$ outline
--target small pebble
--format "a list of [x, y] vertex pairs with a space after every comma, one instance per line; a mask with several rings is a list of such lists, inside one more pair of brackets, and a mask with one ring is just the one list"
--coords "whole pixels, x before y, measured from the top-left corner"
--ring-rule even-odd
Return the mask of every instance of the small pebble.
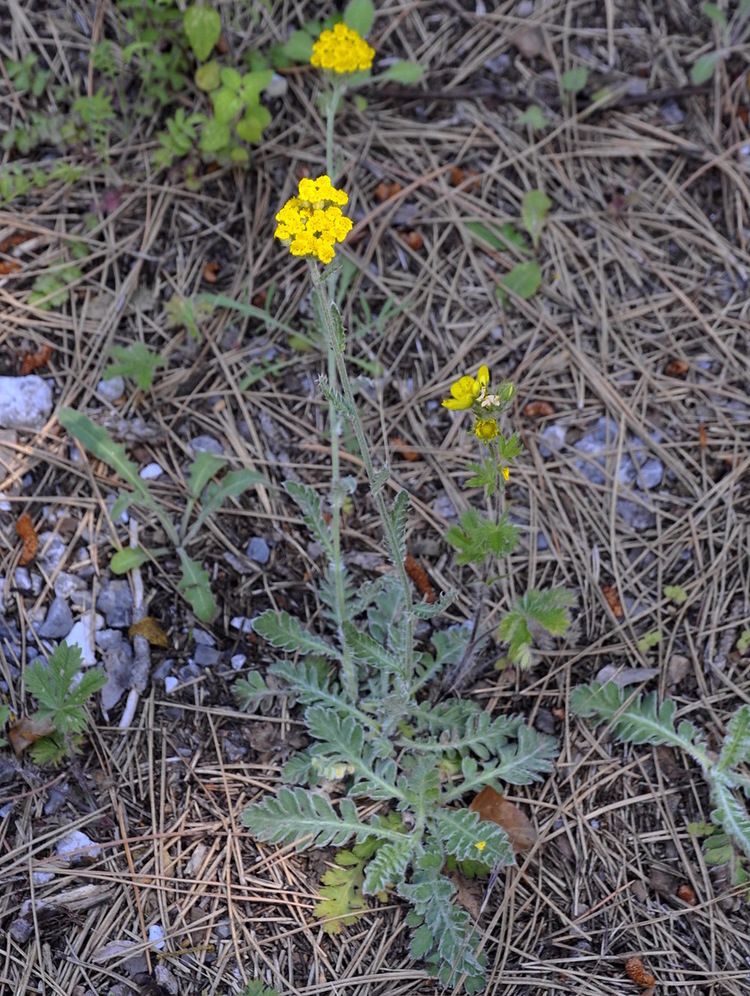
[[[94, 666], [96, 662], [96, 656], [92, 628], [92, 618], [90, 613], [85, 613], [67, 635], [67, 642], [69, 646], [77, 645], [81, 651], [82, 662], [84, 667]], [[103, 629], [103, 620], [101, 616], [95, 614], [93, 630]]]
[[46, 531], [39, 534], [39, 553], [37, 557], [37, 562], [41, 570], [48, 574], [54, 574], [67, 555], [67, 545], [57, 533]]
[[194, 453], [199, 452], [209, 452], [221, 456], [224, 452], [223, 448], [220, 442], [214, 438], [208, 435], [201, 435], [194, 438], [189, 444]]
[[196, 644], [210, 647], [214, 647], [216, 644], [215, 638], [208, 632], [201, 629], [195, 629], [193, 632], [193, 636]]
[[115, 579], [107, 582], [103, 585], [96, 602], [96, 608], [104, 614], [108, 628], [126, 628], [132, 624], [133, 597], [129, 582], [124, 579]]
[[163, 949], [165, 945], [164, 937], [165, 937], [163, 928], [158, 924], [151, 924], [148, 929], [148, 938], [150, 943], [158, 950]]
[[123, 377], [118, 374], [109, 379], [103, 379], [98, 382], [96, 390], [98, 395], [106, 401], [113, 403], [119, 399], [125, 393], [125, 383]]
[[86, 583], [79, 576], [61, 570], [58, 574], [54, 582], [54, 590], [56, 595], [62, 598], [69, 599], [73, 593], [82, 591], [87, 588]]
[[139, 477], [143, 480], [154, 480], [159, 478], [164, 472], [162, 467], [157, 463], [153, 462], [148, 464], [139, 471]]
[[553, 452], [559, 452], [565, 447], [566, 431], [564, 426], [554, 423], [545, 427], [539, 436], [539, 451], [543, 458], [547, 458], [551, 456]]
[[266, 86], [264, 90], [264, 96], [272, 99], [284, 97], [287, 93], [288, 83], [285, 77], [275, 72], [270, 81]]
[[59, 597], [55, 597], [50, 606], [44, 621], [37, 629], [38, 636], [44, 639], [61, 639], [67, 637], [74, 625], [73, 615], [65, 600]]
[[169, 694], [179, 685], [179, 680], [175, 677], [171, 675], [167, 675], [164, 679], [165, 689], [166, 693]]
[[261, 537], [253, 536], [250, 541], [246, 549], [246, 553], [247, 557], [264, 566], [270, 560], [270, 549], [266, 540]]
[[194, 661], [200, 668], [212, 667], [216, 666], [220, 661], [222, 655], [220, 651], [212, 647], [198, 644], [195, 649], [193, 656]]
[[8, 928], [8, 934], [16, 943], [22, 945], [27, 942], [34, 932], [34, 924], [22, 918], [18, 918], [12, 922]]
[[76, 830], [69, 833], [58, 841], [56, 847], [56, 853], [60, 856], [66, 856], [70, 855], [74, 860], [79, 860], [83, 857], [98, 858], [102, 852], [101, 846], [90, 838], [85, 833]]
[[242, 669], [245, 665], [247, 659], [245, 654], [236, 654], [231, 657], [230, 662], [231, 666], [233, 670], [238, 671]]
[[41, 430], [50, 416], [53, 405], [52, 392], [48, 384], [40, 377], [36, 375], [15, 377], [0, 377], [0, 427], [14, 429]]
[[230, 621], [230, 626], [245, 633], [249, 633], [253, 631], [253, 619], [242, 616], [232, 617]]

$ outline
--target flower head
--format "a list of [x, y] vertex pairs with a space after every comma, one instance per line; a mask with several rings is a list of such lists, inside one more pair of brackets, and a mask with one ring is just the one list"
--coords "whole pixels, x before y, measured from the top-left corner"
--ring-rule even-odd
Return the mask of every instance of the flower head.
[[366, 70], [371, 67], [375, 52], [359, 34], [342, 23], [337, 23], [333, 29], [323, 31], [313, 46], [311, 61], [312, 66], [340, 74], [347, 74], [362, 70]]
[[476, 379], [468, 375], [462, 377], [451, 385], [450, 390], [452, 398], [443, 400], [442, 405], [451, 410], [463, 410], [470, 409], [475, 402], [483, 397], [489, 384], [489, 371], [487, 366], [483, 365], [479, 369]]
[[497, 421], [493, 418], [488, 419], [481, 419], [477, 421], [473, 429], [478, 439], [482, 441], [485, 445], [498, 436], [499, 432]]
[[298, 196], [288, 200], [276, 215], [277, 226], [274, 237], [286, 243], [292, 255], [303, 257], [312, 256], [324, 263], [330, 263], [335, 255], [335, 242], [342, 242], [352, 227], [352, 221], [342, 213], [341, 207], [349, 202], [346, 192], [333, 187], [329, 176], [323, 175], [316, 179], [304, 178], [299, 182]]
[[510, 474], [510, 470], [507, 466], [502, 468], [501, 472], [502, 476], [506, 483], [509, 481]]
[[480, 841], [475, 844], [475, 846], [480, 852], [483, 851], [486, 846], [486, 841]]

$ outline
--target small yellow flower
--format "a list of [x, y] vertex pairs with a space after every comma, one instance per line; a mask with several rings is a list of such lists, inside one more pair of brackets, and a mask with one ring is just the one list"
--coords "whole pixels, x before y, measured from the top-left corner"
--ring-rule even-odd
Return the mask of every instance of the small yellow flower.
[[509, 481], [510, 473], [509, 467], [503, 467], [501, 471], [501, 473], [506, 483]]
[[483, 851], [486, 846], [486, 841], [480, 841], [475, 844], [476, 848], [481, 852]]
[[313, 46], [311, 61], [313, 67], [331, 71], [337, 74], [347, 74], [371, 68], [375, 52], [359, 34], [342, 23], [337, 23], [333, 29], [323, 31]]
[[274, 236], [286, 244], [292, 255], [300, 257], [312, 256], [324, 263], [330, 263], [335, 255], [335, 243], [342, 242], [352, 227], [352, 221], [343, 214], [340, 206], [348, 204], [348, 197], [345, 191], [333, 187], [329, 176], [323, 175], [315, 179], [303, 178], [299, 183], [299, 195], [288, 200], [276, 215], [277, 226]]
[[473, 430], [480, 441], [487, 444], [496, 437], [499, 433], [497, 422], [494, 418], [489, 419], [481, 419], [476, 422]]
[[469, 376], [464, 376], [450, 386], [451, 398], [443, 400], [442, 405], [451, 410], [466, 410], [472, 407], [473, 403], [483, 397], [489, 384], [489, 371], [487, 366], [483, 365], [479, 369], [476, 379]]

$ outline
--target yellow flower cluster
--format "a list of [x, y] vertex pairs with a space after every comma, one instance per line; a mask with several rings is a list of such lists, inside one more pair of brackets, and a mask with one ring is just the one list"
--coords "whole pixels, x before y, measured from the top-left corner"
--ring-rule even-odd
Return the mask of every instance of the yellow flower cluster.
[[288, 246], [292, 255], [303, 257], [315, 257], [325, 264], [331, 262], [335, 255], [334, 245], [344, 239], [352, 227], [352, 221], [342, 213], [341, 206], [348, 204], [348, 197], [345, 192], [332, 186], [330, 176], [324, 175], [314, 179], [304, 178], [299, 182], [298, 196], [289, 199], [276, 215], [277, 227], [274, 235]]
[[337, 23], [333, 29], [323, 31], [312, 47], [311, 66], [341, 74], [347, 74], [371, 68], [375, 52], [359, 34], [342, 23]]

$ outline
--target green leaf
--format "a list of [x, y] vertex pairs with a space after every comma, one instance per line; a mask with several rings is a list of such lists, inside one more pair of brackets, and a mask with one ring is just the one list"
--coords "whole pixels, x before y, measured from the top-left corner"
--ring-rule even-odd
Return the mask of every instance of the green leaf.
[[517, 118], [517, 124], [527, 124], [534, 130], [542, 130], [548, 127], [549, 123], [540, 106], [533, 104], [528, 107], [526, 111]]
[[649, 631], [640, 638], [637, 643], [637, 649], [642, 653], [646, 653], [661, 642], [663, 635], [660, 631]]
[[528, 254], [528, 249], [523, 235], [515, 229], [512, 223], [508, 222], [501, 226], [488, 223], [466, 221], [465, 226], [475, 240], [485, 242], [496, 250], [501, 251], [512, 248], [524, 254]]
[[539, 289], [542, 282], [542, 270], [539, 264], [533, 261], [517, 264], [501, 281], [495, 293], [503, 303], [508, 294], [516, 296], [523, 300], [529, 300]]
[[458, 551], [456, 558], [458, 564], [476, 563], [480, 564], [491, 557], [504, 557], [516, 548], [518, 541], [518, 528], [508, 520], [507, 509], [498, 524], [472, 507], [460, 515], [460, 526], [453, 525], [446, 531], [445, 540]]
[[235, 130], [240, 139], [252, 144], [261, 141], [263, 129], [271, 122], [271, 115], [268, 109], [262, 105], [256, 105], [246, 108], [244, 115], [236, 125]]
[[217, 607], [211, 591], [209, 574], [196, 562], [190, 559], [183, 550], [179, 548], [178, 553], [181, 562], [182, 576], [177, 587], [200, 621], [209, 622], [215, 617]]
[[386, 68], [382, 75], [382, 79], [404, 85], [414, 84], [420, 81], [424, 75], [425, 69], [420, 63], [407, 60], [397, 60]]
[[305, 631], [297, 619], [286, 612], [277, 613], [269, 609], [260, 615], [254, 622], [253, 630], [274, 646], [288, 651], [314, 654], [331, 659], [340, 659], [340, 652], [322, 639]]
[[722, 10], [716, 5], [712, 3], [703, 3], [701, 6], [701, 12], [715, 23], [725, 32], [728, 30], [728, 24], [726, 16]]
[[95, 424], [83, 414], [70, 408], [62, 408], [58, 413], [58, 422], [88, 450], [99, 459], [105, 462], [140, 494], [147, 493], [147, 488], [139, 476], [137, 467], [128, 457], [123, 445], [115, 443], [105, 428]]
[[690, 74], [691, 80], [694, 85], [700, 85], [706, 82], [712, 78], [719, 58], [719, 53], [715, 52], [710, 52], [698, 58], [691, 68]]
[[26, 688], [39, 702], [37, 717], [41, 720], [50, 719], [59, 734], [72, 734], [85, 732], [87, 724], [85, 705], [90, 696], [103, 687], [107, 680], [102, 670], [94, 669], [84, 672], [76, 685], [72, 684], [82, 670], [81, 648], [61, 642], [51, 655], [47, 665], [41, 660], [34, 661], [25, 671]]
[[737, 709], [730, 720], [720, 754], [715, 766], [715, 771], [725, 772], [737, 767], [737, 765], [750, 763], [750, 707], [743, 705]]
[[208, 57], [219, 39], [221, 32], [221, 21], [219, 13], [213, 9], [202, 5], [194, 5], [186, 10], [183, 19], [183, 26], [189, 43], [197, 59], [202, 62]]
[[232, 497], [238, 497], [250, 488], [259, 485], [269, 485], [268, 481], [261, 473], [247, 469], [241, 469], [235, 471], [231, 471], [218, 481], [211, 481], [206, 487], [201, 497], [202, 507], [202, 518], [212, 514], [219, 509], [226, 499]]
[[390, 515], [392, 525], [397, 546], [396, 555], [402, 564], [406, 556], [406, 527], [410, 501], [408, 492], [403, 489], [397, 493]]
[[241, 79], [241, 84], [238, 90], [238, 94], [247, 104], [254, 105], [258, 103], [261, 93], [270, 83], [274, 74], [272, 69], [260, 69], [244, 74]]
[[108, 380], [116, 376], [128, 377], [134, 380], [140, 390], [145, 391], [152, 387], [155, 370], [160, 366], [164, 366], [166, 362], [164, 358], [154, 354], [144, 343], [138, 342], [128, 347], [113, 346], [110, 352], [116, 362], [107, 366], [103, 373], [103, 379]]
[[203, 127], [199, 143], [199, 148], [201, 152], [208, 154], [218, 153], [229, 144], [231, 136], [229, 126], [226, 124], [217, 120], [210, 120]]
[[596, 683], [575, 689], [571, 697], [571, 709], [577, 715], [595, 720], [595, 724], [609, 722], [613, 731], [622, 741], [640, 744], [669, 744], [684, 749], [697, 759], [705, 763], [705, 757], [698, 731], [689, 721], [682, 721], [676, 731], [674, 725], [676, 703], [667, 699], [659, 708], [655, 692], [627, 702], [627, 694], [612, 681], [603, 685]]
[[563, 588], [540, 591], [532, 588], [519, 600], [514, 603], [513, 609], [504, 616], [500, 623], [498, 631], [501, 640], [510, 644], [508, 657], [517, 663], [524, 647], [531, 645], [532, 637], [529, 624], [534, 623], [553, 635], [562, 635], [571, 621], [567, 610], [575, 604], [575, 595]]
[[277, 696], [279, 692], [268, 687], [262, 675], [257, 671], [251, 671], [247, 677], [238, 679], [232, 687], [232, 693], [239, 709], [243, 711], [250, 711], [256, 709], [263, 700]]
[[267, 988], [261, 980], [252, 980], [246, 985], [241, 994], [241, 996], [280, 996], [280, 994], [276, 988]]
[[[352, 849], [339, 852], [334, 856], [335, 866], [329, 869], [323, 874], [319, 891], [320, 899], [312, 911], [316, 918], [328, 920], [322, 926], [325, 933], [332, 935], [340, 933], [342, 927], [355, 923], [368, 910], [362, 894], [362, 884], [364, 880], [364, 866], [373, 849], [380, 842], [369, 840], [356, 845]], [[359, 856], [362, 850], [367, 851], [366, 855]]]
[[242, 82], [242, 76], [239, 71], [232, 67], [222, 67], [220, 71], [220, 80], [221, 84], [233, 92], [237, 92]]
[[350, 799], [344, 798], [339, 801], [340, 816], [336, 812], [330, 802], [321, 795], [299, 788], [291, 789], [281, 786], [276, 797], [267, 796], [259, 803], [252, 805], [242, 813], [242, 823], [258, 840], [281, 844], [295, 844], [297, 852], [312, 847], [334, 846], [341, 847], [353, 838], [359, 843], [373, 834], [373, 827], [362, 823], [359, 819], [356, 806]]
[[[215, 122], [215, 124], [227, 124], [243, 110], [245, 103], [239, 94], [224, 86], [223, 86], [212, 95], [212, 99]], [[206, 128], [203, 133], [205, 136]]]
[[504, 829], [498, 825], [489, 821], [480, 821], [478, 813], [472, 812], [467, 809], [453, 810], [443, 808], [437, 810], [431, 821], [436, 835], [447, 852], [455, 856], [459, 861], [470, 860], [480, 860], [491, 866], [507, 866], [515, 863], [512, 847]]
[[322, 546], [329, 558], [333, 558], [333, 549], [330, 528], [323, 515], [321, 497], [308, 485], [288, 481], [283, 484], [286, 491], [302, 511], [304, 521], [313, 538]]
[[532, 728], [522, 725], [518, 729], [516, 743], [502, 750], [499, 764], [493, 769], [494, 779], [515, 785], [527, 785], [539, 781], [544, 775], [553, 771], [558, 754], [557, 742], [554, 737], [538, 733]]
[[344, 11], [344, 23], [352, 30], [356, 31], [362, 38], [366, 37], [372, 26], [374, 18], [374, 6], [371, 0], [350, 0]]
[[286, 57], [291, 61], [309, 65], [312, 55], [313, 43], [313, 39], [307, 31], [298, 30], [294, 30], [290, 35], [288, 40], [280, 47]]
[[211, 452], [198, 450], [190, 467], [190, 474], [188, 482], [188, 486], [193, 497], [198, 498], [207, 484], [227, 463], [225, 458]]
[[213, 60], [200, 66], [196, 70], [194, 79], [197, 87], [204, 92], [210, 92], [216, 89], [220, 86], [220, 65], [216, 60]]
[[588, 77], [588, 71], [585, 67], [579, 66], [564, 72], [561, 78], [562, 89], [571, 94], [576, 94], [583, 90], [586, 84]]
[[719, 823], [725, 832], [746, 856], [750, 857], [750, 817], [727, 787], [714, 781], [712, 785], [712, 800], [715, 806], [710, 815], [713, 823]]
[[551, 204], [549, 197], [543, 191], [536, 189], [530, 191], [524, 196], [522, 204], [522, 222], [531, 239], [535, 250], [537, 250], [541, 236]]
[[114, 574], [119, 575], [125, 574], [139, 567], [150, 559], [150, 555], [148, 551], [140, 547], [135, 548], [124, 548], [116, 552], [112, 557], [110, 563], [110, 568]]
[[362, 890], [365, 895], [374, 895], [402, 882], [405, 877], [406, 871], [419, 842], [410, 834], [405, 834], [401, 841], [383, 843], [367, 866]]
[[663, 590], [664, 597], [673, 601], [677, 604], [683, 604], [687, 599], [687, 591], [679, 585], [672, 586], [665, 586]]

